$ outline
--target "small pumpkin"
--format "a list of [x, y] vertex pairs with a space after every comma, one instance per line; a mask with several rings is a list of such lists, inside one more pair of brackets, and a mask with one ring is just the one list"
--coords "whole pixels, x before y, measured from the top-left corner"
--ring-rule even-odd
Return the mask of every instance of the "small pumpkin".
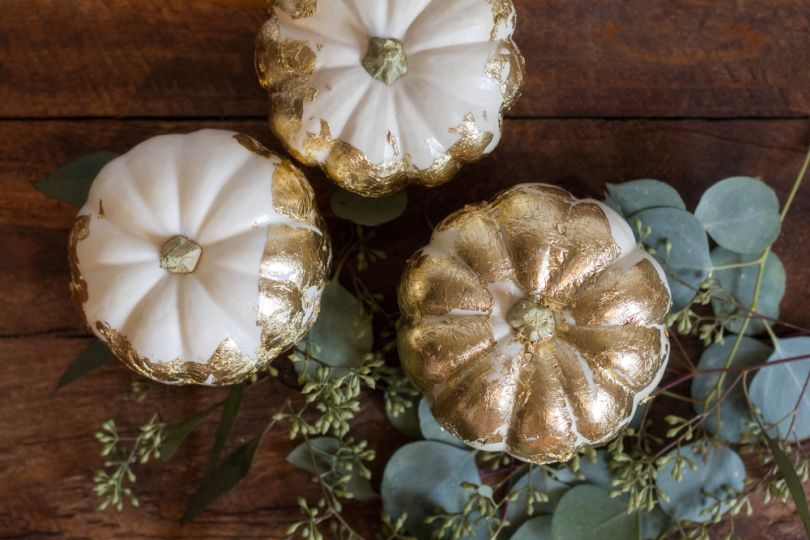
[[503, 114], [517, 101], [524, 73], [524, 61], [512, 39], [516, 16], [511, 0], [350, 0], [343, 1], [279, 0], [273, 3], [272, 17], [264, 26], [257, 39], [256, 64], [261, 85], [270, 92], [270, 127], [294, 157], [306, 165], [319, 165], [339, 186], [364, 196], [377, 197], [398, 191], [411, 181], [432, 187], [450, 180], [463, 164], [477, 161], [494, 149], [500, 140]]
[[654, 389], [663, 374], [670, 351], [665, 322], [672, 298], [661, 266], [637, 244], [631, 229], [621, 217], [603, 203], [590, 199], [578, 200], [561, 188], [539, 184], [524, 184], [505, 191], [491, 202], [467, 207], [444, 220], [435, 230], [430, 243], [410, 260], [399, 288], [399, 303], [403, 318], [397, 337], [402, 366], [418, 389], [425, 393], [436, 419], [449, 431], [472, 446], [490, 451], [505, 451], [521, 459], [538, 463], [568, 460], [581, 448], [606, 442], [630, 421], [639, 402]]
[[70, 243], [71, 292], [88, 325], [126, 365], [145, 376], [164, 383], [223, 385], [241, 382], [300, 339], [316, 319], [331, 257], [331, 246], [310, 185], [300, 171], [247, 136], [220, 130], [205, 130], [186, 135], [166, 135], [149, 139], [104, 167], [92, 184], [87, 202], [76, 219]]

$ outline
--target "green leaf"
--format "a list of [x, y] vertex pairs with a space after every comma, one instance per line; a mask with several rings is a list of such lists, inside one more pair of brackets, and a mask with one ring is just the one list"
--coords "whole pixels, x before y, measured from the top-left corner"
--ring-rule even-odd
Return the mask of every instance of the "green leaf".
[[[635, 234], [639, 234], [634, 222], [639, 221], [643, 227], [649, 227], [651, 232], [644, 241], [644, 245], [655, 250], [655, 256], [667, 271], [667, 276], [672, 293], [673, 310], [679, 310], [689, 304], [701, 282], [708, 277], [712, 266], [707, 235], [700, 223], [691, 213], [675, 208], [657, 208], [640, 211], [631, 221]], [[667, 252], [667, 241], [671, 247]]]
[[346, 490], [353, 495], [355, 499], [365, 502], [376, 499], [378, 495], [373, 489], [369, 480], [361, 476], [356, 469], [349, 471], [339, 466], [335, 456], [341, 445], [338, 439], [327, 437], [313, 438], [308, 442], [303, 442], [287, 456], [287, 461], [297, 467], [314, 475], [320, 475], [327, 484], [335, 484], [343, 475], [350, 474], [351, 478], [346, 486]]
[[[728, 372], [724, 378], [719, 396], [715, 395], [710, 404], [710, 408], [718, 407], [709, 413], [704, 425], [710, 433], [732, 443], [739, 443], [746, 424], [752, 420], [742, 384], [738, 383], [718, 405], [717, 398], [726, 394], [730, 386], [738, 376], [738, 372]], [[755, 339], [743, 337], [730, 367], [744, 368], [764, 363], [773, 352], [772, 348]], [[711, 345], [703, 352], [698, 365], [698, 370], [707, 370], [723, 368], [734, 345], [736, 337], [727, 337], [724, 342]], [[692, 382], [691, 395], [695, 401], [694, 406], [696, 412], [701, 415], [705, 409], [704, 402], [709, 394], [714, 392], [721, 373], [715, 372], [702, 374], [695, 377]]]
[[412, 405], [396, 416], [394, 416], [386, 410], [386, 414], [390, 422], [399, 432], [408, 437], [414, 439], [418, 439], [422, 438], [422, 433], [420, 427], [419, 410], [420, 398], [415, 396], [411, 401]]
[[548, 502], [537, 503], [533, 504], [533, 516], [540, 514], [553, 512], [562, 497], [577, 481], [576, 476], [567, 468], [560, 469], [554, 478], [538, 466], [533, 466], [531, 473], [524, 474], [515, 482], [509, 491], [510, 495], [519, 494], [515, 500], [510, 502], [506, 512], [506, 517], [510, 524], [510, 531], [519, 526], [531, 517], [528, 512], [528, 495], [527, 488], [530, 482], [533, 489], [541, 492], [548, 496]]
[[[759, 266], [755, 265], [715, 271], [712, 276], [721, 283], [721, 289], [715, 293], [712, 303], [713, 311], [717, 317], [733, 317], [724, 326], [731, 332], [738, 333], [742, 328], [745, 316], [751, 308]], [[780, 304], [786, 290], [786, 272], [780, 259], [771, 252], [767, 257], [758, 302], [757, 313], [773, 319], [778, 319], [780, 312]], [[757, 256], [736, 254], [719, 246], [712, 253], [712, 262], [715, 267], [749, 262]], [[750, 322], [745, 334], [754, 335], [765, 332], [765, 322], [755, 317]], [[735, 302], [745, 308], [737, 308]]]
[[744, 465], [738, 454], [729, 448], [714, 446], [708, 443], [706, 456], [695, 450], [696, 442], [691, 445], [674, 450], [667, 455], [673, 458], [680, 456], [689, 460], [695, 465], [696, 469], [692, 470], [690, 466], [684, 465], [682, 469], [683, 476], [680, 482], [673, 478], [675, 459], [670, 459], [658, 472], [656, 478], [657, 489], [668, 496], [668, 500], [660, 500], [661, 507], [675, 520], [683, 520], [701, 523], [709, 522], [713, 516], [706, 511], [720, 499], [724, 501], [720, 505], [721, 514], [727, 512], [731, 506], [726, 500], [726, 490], [730, 490], [738, 493], [742, 492], [746, 474]]
[[226, 444], [236, 417], [240, 409], [244, 394], [245, 386], [243, 383], [232, 387], [226, 400], [224, 406], [206, 469], [209, 473], [214, 470], [218, 463], [222, 452]]
[[34, 182], [35, 189], [52, 198], [73, 204], [80, 207], [86, 203], [91, 184], [103, 167], [120, 155], [112, 152], [99, 152], [84, 156], [75, 161], [64, 166], [44, 178]]
[[552, 537], [552, 531], [551, 526], [552, 520], [552, 516], [540, 516], [527, 521], [512, 535], [510, 540], [550, 540]]
[[446, 430], [443, 426], [440, 425], [433, 415], [426, 398], [422, 397], [419, 406], [418, 411], [420, 430], [423, 438], [427, 440], [433, 440], [454, 446], [464, 449], [469, 449], [469, 446]]
[[763, 428], [762, 433], [777, 465], [786, 483], [788, 489], [795, 504], [797, 511], [804, 526], [807, 538], [810, 539], [810, 511], [808, 508], [806, 496], [800, 479], [796, 471], [788, 457], [779, 446], [767, 433]]
[[247, 443], [240, 446], [224, 459], [222, 463], [207, 474], [200, 488], [187, 505], [182, 520], [185, 523], [189, 522], [197, 516], [212, 502], [238, 485], [248, 474], [252, 466], [258, 448], [263, 437], [260, 435], [253, 438]]
[[615, 203], [614, 209], [627, 218], [631, 217], [640, 211], [655, 208], [674, 208], [686, 211], [686, 206], [677, 191], [669, 185], [661, 181], [649, 179], [643, 179], [616, 184], [607, 183], [606, 187], [609, 199]]
[[166, 435], [161, 445], [160, 452], [160, 458], [163, 462], [168, 463], [188, 436], [205, 420], [212, 414], [212, 412], [224, 404], [224, 402], [219, 402], [206, 409], [168, 427]]
[[407, 513], [406, 528], [410, 533], [420, 538], [429, 538], [432, 527], [424, 523], [425, 517], [444, 512], [456, 513], [461, 511], [469, 495], [462, 487], [462, 483], [480, 484], [481, 480], [476, 466], [474, 453], [434, 441], [419, 441], [402, 446], [392, 457], [385, 468], [381, 488], [384, 509], [388, 515], [395, 519], [399, 518], [403, 513]]
[[[361, 365], [365, 356], [373, 349], [373, 331], [371, 318], [359, 300], [336, 281], [331, 281], [326, 286], [322, 297], [320, 314], [313, 327], [298, 347], [326, 365], [337, 368], [357, 367]], [[296, 362], [296, 370], [307, 369], [306, 362]], [[338, 377], [346, 374], [345, 370], [334, 370], [334, 375]]]
[[778, 238], [781, 227], [778, 198], [772, 189], [762, 181], [746, 177], [735, 177], [720, 181], [705, 192], [695, 212], [696, 216], [715, 241], [721, 246], [734, 252], [744, 254], [761, 253]]
[[[785, 363], [760, 369], [755, 376], [750, 387], [750, 401], [759, 409], [762, 419], [770, 426], [776, 426], [779, 438], [785, 440], [791, 439], [800, 440], [810, 437], [810, 363], [810, 358]], [[774, 362], [785, 359], [810, 355], [810, 337], [798, 337], [779, 340], [777, 348], [767, 362]]]
[[641, 538], [641, 527], [638, 513], [627, 514], [626, 503], [618, 499], [610, 498], [608, 491], [594, 486], [582, 485], [573, 488], [562, 497], [552, 519], [552, 537], [556, 540], [636, 540]]
[[105, 343], [98, 339], [93, 339], [85, 349], [71, 363], [61, 377], [58, 383], [58, 389], [74, 381], [84, 375], [116, 359], [116, 357]]
[[612, 489], [612, 481], [614, 477], [610, 471], [605, 456], [605, 450], [598, 450], [596, 453], [596, 461], [592, 462], [588, 457], [584, 455], [580, 457], [580, 471], [585, 478], [585, 482], [608, 490]]
[[331, 209], [337, 217], [347, 220], [359, 225], [372, 227], [389, 222], [401, 216], [407, 207], [408, 201], [407, 193], [403, 191], [395, 194], [377, 198], [366, 198], [339, 188], [333, 194], [331, 201]]

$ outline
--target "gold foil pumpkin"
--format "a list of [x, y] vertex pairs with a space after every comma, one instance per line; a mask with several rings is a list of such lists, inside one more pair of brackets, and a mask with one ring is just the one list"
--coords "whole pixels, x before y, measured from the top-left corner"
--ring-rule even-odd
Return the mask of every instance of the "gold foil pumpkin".
[[272, 16], [257, 37], [256, 64], [260, 82], [270, 95], [272, 129], [293, 156], [306, 165], [319, 165], [339, 186], [364, 196], [382, 196], [400, 190], [411, 181], [432, 187], [449, 181], [464, 163], [475, 162], [493, 150], [500, 140], [503, 115], [518, 98], [524, 71], [524, 61], [512, 39], [516, 16], [510, 0], [279, 0], [272, 2]]
[[186, 135], [167, 135], [149, 139], [107, 165], [93, 182], [87, 203], [78, 214], [70, 241], [71, 290], [89, 328], [130, 368], [161, 383], [225, 385], [241, 382], [300, 339], [316, 320], [331, 258], [331, 246], [309, 183], [300, 171], [247, 136], [221, 130], [206, 130]]
[[664, 320], [672, 301], [664, 273], [655, 260], [637, 246], [631, 228], [612, 210], [596, 200], [577, 200], [565, 190], [542, 184], [525, 184], [507, 190], [490, 203], [469, 206], [445, 219], [435, 230], [431, 242], [409, 261], [398, 292], [402, 319], [398, 336], [399, 352], [404, 369], [417, 388], [426, 395], [435, 417], [447, 430], [474, 447], [492, 451], [505, 451], [521, 459], [537, 463], [569, 460], [581, 447], [605, 443], [630, 421], [639, 402], [655, 388], [663, 373], [670, 349]]

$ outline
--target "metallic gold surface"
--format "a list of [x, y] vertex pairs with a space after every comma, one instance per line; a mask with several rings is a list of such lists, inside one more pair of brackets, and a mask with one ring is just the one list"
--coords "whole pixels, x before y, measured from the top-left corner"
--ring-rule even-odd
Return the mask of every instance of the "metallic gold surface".
[[670, 355], [664, 322], [671, 303], [668, 286], [648, 255], [639, 249], [622, 256], [605, 208], [592, 201], [577, 201], [567, 191], [550, 186], [534, 184], [517, 186], [497, 196], [492, 203], [469, 206], [453, 214], [436, 227], [432, 243], [409, 261], [399, 288], [402, 321], [399, 328], [398, 345], [403, 367], [418, 389], [427, 395], [435, 417], [447, 429], [475, 447], [504, 445], [506, 451], [522, 459], [539, 463], [568, 460], [583, 446], [604, 443], [629, 421], [638, 400], [648, 394]]
[[436, 393], [464, 366], [478, 356], [492, 349], [495, 343], [490, 331], [488, 317], [484, 316], [450, 317], [421, 319], [417, 322], [406, 323], [398, 334], [401, 362], [418, 389], [430, 397]]
[[408, 73], [407, 58], [403, 43], [399, 40], [394, 38], [371, 37], [368, 50], [361, 63], [371, 77], [384, 83], [390, 85]]
[[409, 261], [405, 273], [406, 277], [400, 290], [399, 300], [402, 312], [411, 317], [438, 316], [446, 315], [454, 310], [462, 310], [489, 313], [492, 308], [492, 299], [484, 284], [474, 272], [456, 259], [442, 259], [425, 255], [419, 255]]
[[202, 248], [197, 244], [184, 236], [175, 236], [164, 243], [161, 249], [160, 258], [160, 267], [171, 273], [178, 274], [189, 274], [195, 271], [202, 255]]
[[318, 0], [270, 0], [271, 9], [276, 8], [286, 12], [294, 19], [300, 18], [311, 17], [317, 12]]
[[571, 309], [571, 313], [578, 326], [641, 324], [653, 324], [664, 319], [669, 309], [667, 289], [656, 269], [648, 259], [641, 259], [629, 269], [616, 267], [605, 271], [597, 282], [580, 290]]
[[458, 232], [458, 237], [455, 244], [456, 255], [486, 283], [515, 280], [515, 271], [500, 230], [500, 223], [484, 208], [467, 207], [444, 221], [437, 230], [454, 230]]
[[234, 135], [234, 139], [251, 152], [261, 157], [269, 159], [273, 158], [276, 155], [253, 137], [242, 133], [238, 133]]
[[273, 185], [272, 192], [275, 211], [294, 220], [307, 223], [315, 223], [318, 218], [318, 214], [314, 191], [304, 175], [299, 169], [286, 160], [282, 160], [276, 167], [273, 178]]
[[113, 353], [130, 368], [148, 378], [167, 384], [204, 384], [216, 386], [238, 384], [259, 370], [265, 364], [253, 360], [242, 352], [234, 342], [228, 339], [222, 342], [208, 361], [204, 363], [182, 361], [180, 358], [167, 361], [151, 361], [141, 355], [132, 345], [128, 337], [104, 322], [96, 322], [96, 331], [108, 345]]
[[72, 300], [77, 311], [81, 316], [85, 326], [89, 329], [89, 325], [84, 313], [84, 306], [89, 297], [88, 286], [81, 273], [81, 267], [78, 255], [78, 244], [89, 237], [90, 231], [91, 216], [87, 215], [81, 215], [76, 218], [69, 240], [69, 254], [68, 259], [71, 278], [69, 285]]
[[[501, 109], [502, 114], [508, 112], [519, 99], [525, 73], [525, 60], [515, 43], [511, 39], [500, 42], [498, 51], [487, 61], [486, 72], [489, 77], [499, 83], [504, 97], [504, 102]], [[509, 70], [508, 74], [504, 75], [504, 70], [508, 66]]]
[[[399, 191], [412, 182], [435, 187], [450, 180], [464, 164], [473, 163], [483, 158], [494, 137], [494, 133], [479, 130], [472, 110], [467, 114], [461, 124], [449, 127], [450, 132], [458, 135], [458, 140], [445, 151], [437, 154], [429, 167], [423, 169], [413, 166], [408, 155], [399, 155], [399, 145], [391, 140], [390, 129], [387, 142], [395, 149], [395, 159], [377, 163], [371, 161], [363, 151], [343, 140], [332, 138], [328, 119], [321, 119], [320, 133], [301, 133], [305, 103], [317, 99], [318, 93], [311, 83], [321, 45], [287, 38], [281, 29], [279, 19], [274, 16], [265, 24], [257, 37], [255, 63], [260, 82], [270, 95], [270, 125], [273, 132], [295, 159], [309, 166], [320, 166], [333, 181], [343, 188], [367, 197], [380, 197]], [[503, 39], [497, 43], [497, 50], [487, 64], [485, 74], [498, 84], [504, 97], [500, 112], [501, 118], [518, 99], [526, 64], [512, 39]], [[317, 12], [315, 0], [278, 0], [272, 7], [292, 15], [293, 19], [310, 17]], [[503, 23], [515, 13], [511, 0], [488, 0], [493, 14], [493, 41]], [[400, 62], [376, 62], [372, 72], [393, 83], [398, 78], [406, 75], [404, 69], [384, 69], [377, 65], [405, 65]], [[291, 142], [301, 136], [305, 139], [300, 149]], [[358, 58], [362, 59], [369, 51], [358, 51]], [[507, 62], [509, 66], [508, 74], [504, 73]]]
[[491, 7], [493, 16], [494, 24], [491, 37], [492, 40], [496, 39], [498, 30], [500, 26], [516, 16], [516, 13], [513, 6], [512, 0], [487, 0]]
[[500, 441], [503, 437], [502, 428], [510, 423], [515, 398], [516, 384], [522, 365], [500, 354], [495, 346], [486, 350], [476, 357], [467, 368], [448, 380], [447, 387], [430, 402], [431, 408], [436, 414], [444, 419], [444, 423], [453, 434], [464, 440], [472, 440], [481, 446]]

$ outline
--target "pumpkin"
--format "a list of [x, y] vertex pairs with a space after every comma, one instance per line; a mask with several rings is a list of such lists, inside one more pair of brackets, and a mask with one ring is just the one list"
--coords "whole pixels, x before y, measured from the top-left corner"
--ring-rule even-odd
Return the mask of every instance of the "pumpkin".
[[398, 191], [411, 181], [432, 187], [449, 181], [463, 164], [477, 161], [494, 149], [500, 140], [503, 115], [517, 100], [524, 73], [524, 61], [512, 39], [516, 16], [511, 0], [352, 0], [341, 1], [279, 0], [273, 3], [272, 16], [257, 37], [256, 65], [261, 85], [270, 92], [270, 127], [294, 157], [306, 165], [320, 166], [337, 185], [364, 196], [377, 197]]
[[89, 328], [131, 369], [162, 383], [221, 385], [239, 383], [263, 367], [275, 356], [298, 341], [316, 320], [331, 258], [331, 247], [310, 186], [300, 171], [247, 136], [219, 130], [205, 130], [186, 135], [168, 135], [151, 138], [105, 166], [93, 182], [86, 205], [79, 211], [70, 240], [71, 292]]
[[491, 202], [467, 207], [444, 220], [435, 230], [430, 243], [409, 261], [398, 291], [402, 317], [397, 338], [403, 368], [417, 388], [426, 395], [435, 418], [449, 431], [473, 447], [490, 451], [505, 451], [523, 460], [541, 463], [569, 460], [581, 448], [606, 442], [630, 421], [638, 404], [657, 386], [670, 354], [665, 320], [672, 298], [659, 263], [637, 245], [632, 231], [622, 218], [603, 203], [590, 199], [578, 200], [561, 188], [539, 184], [524, 184], [505, 191]]

